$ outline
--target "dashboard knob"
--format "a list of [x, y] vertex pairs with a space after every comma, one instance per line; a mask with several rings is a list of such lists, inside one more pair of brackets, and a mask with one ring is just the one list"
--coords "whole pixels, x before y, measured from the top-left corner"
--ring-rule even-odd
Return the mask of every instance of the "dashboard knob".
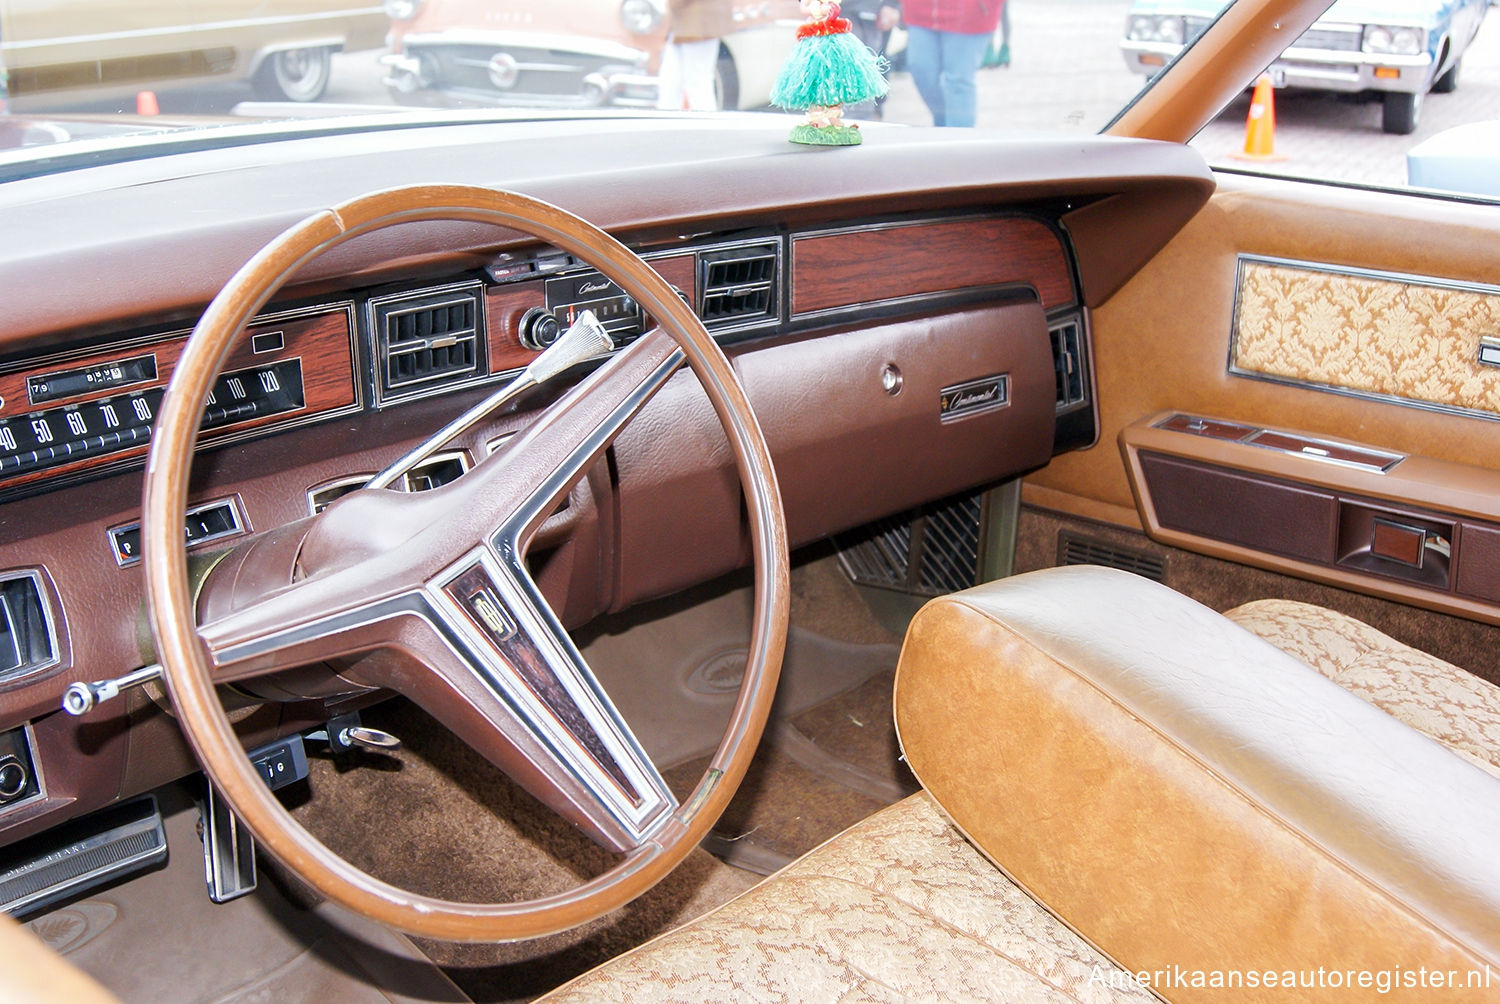
[[534, 307], [526, 311], [521, 320], [519, 328], [519, 340], [524, 347], [537, 351], [543, 350], [555, 342], [561, 333], [557, 319], [544, 308]]
[[10, 756], [0, 759], [0, 801], [10, 801], [22, 795], [29, 786], [30, 776], [26, 766], [19, 758]]

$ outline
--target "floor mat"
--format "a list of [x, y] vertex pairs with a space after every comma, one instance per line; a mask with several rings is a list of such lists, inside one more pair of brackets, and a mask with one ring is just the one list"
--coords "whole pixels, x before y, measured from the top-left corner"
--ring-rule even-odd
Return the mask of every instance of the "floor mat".
[[[916, 790], [917, 785], [900, 757], [892, 721], [891, 706], [894, 671], [890, 669], [788, 721], [773, 723], [745, 780], [705, 846], [744, 868], [768, 874], [887, 805]], [[707, 765], [706, 758], [682, 765], [666, 774], [674, 789], [692, 787]]]
[[457, 989], [402, 936], [326, 903], [310, 909], [295, 892], [289, 896], [264, 869], [254, 893], [217, 906], [209, 901], [205, 887], [202, 848], [196, 829], [198, 818], [187, 783], [159, 791], [170, 853], [166, 865], [53, 908], [25, 921], [33, 933], [128, 1004], [169, 1001], [256, 1004], [267, 1001], [316, 999], [354, 1004], [445, 1004], [463, 999]]
[[[414, 891], [469, 901], [517, 901], [571, 888], [606, 869], [616, 858], [579, 835], [413, 705], [393, 702], [365, 713], [367, 723], [394, 733], [406, 744], [399, 758], [366, 757], [355, 770], [324, 760], [312, 763], [311, 797], [294, 811], [304, 826], [365, 871]], [[870, 614], [831, 556], [800, 562], [793, 572], [793, 622], [771, 732], [722, 826], [734, 837], [763, 825], [766, 833], [745, 838], [744, 849], [774, 835], [756, 870], [762, 874], [899, 797], [890, 718], [890, 678], [899, 649]], [[663, 770], [679, 797], [694, 789], [732, 707], [749, 626], [749, 589], [732, 578], [595, 623], [577, 636], [590, 663], [649, 754]], [[758, 877], [697, 850], [651, 892], [617, 913], [567, 934], [514, 945], [459, 945], [419, 942], [461, 988], [479, 1001], [526, 1000], [739, 894]]]
[[888, 782], [899, 790], [899, 798], [915, 791], [918, 785], [901, 756], [893, 721], [894, 668], [871, 678], [856, 688], [797, 716], [792, 723], [796, 730], [829, 755]]
[[[315, 836], [371, 874], [411, 890], [458, 900], [510, 902], [563, 891], [606, 869], [616, 858], [577, 833], [414, 706], [398, 700], [364, 713], [366, 723], [401, 736], [404, 746], [399, 758], [365, 756], [357, 769], [316, 758], [311, 764], [310, 796], [293, 814]], [[698, 849], [688, 860], [651, 891], [618, 912], [565, 934], [523, 943], [467, 945], [413, 939], [476, 1001], [526, 1001], [603, 961], [744, 891], [757, 877], [722, 863]]]

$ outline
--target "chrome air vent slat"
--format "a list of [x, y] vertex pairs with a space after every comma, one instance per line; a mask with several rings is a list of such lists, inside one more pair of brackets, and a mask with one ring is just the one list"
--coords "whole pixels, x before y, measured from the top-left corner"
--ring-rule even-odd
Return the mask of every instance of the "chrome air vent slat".
[[1057, 565], [1096, 565], [1130, 572], [1162, 583], [1166, 581], [1168, 561], [1166, 556], [1116, 544], [1099, 538], [1064, 530], [1059, 532], [1057, 559]]
[[699, 313], [708, 329], [717, 330], [753, 323], [778, 320], [779, 314], [778, 284], [781, 271], [779, 241], [766, 241], [702, 252], [698, 255]]
[[883, 587], [919, 595], [939, 595], [972, 587], [978, 580], [983, 494], [976, 492], [955, 497], [836, 536], [840, 561], [851, 580], [859, 584]]
[[386, 401], [484, 377], [486, 369], [481, 287], [476, 283], [371, 299], [370, 306], [371, 327], [375, 341], [380, 399]]

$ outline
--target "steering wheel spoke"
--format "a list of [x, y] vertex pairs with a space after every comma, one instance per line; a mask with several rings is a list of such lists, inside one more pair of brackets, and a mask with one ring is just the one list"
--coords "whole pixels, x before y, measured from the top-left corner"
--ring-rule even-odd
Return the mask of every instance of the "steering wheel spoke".
[[406, 636], [402, 645], [420, 661], [423, 672], [374, 661], [374, 675], [361, 680], [395, 689], [409, 697], [543, 802], [610, 850], [626, 853], [648, 842], [677, 806], [671, 792], [522, 565], [506, 563], [499, 554], [484, 546], [465, 556], [428, 585], [425, 637]]
[[525, 488], [496, 538], [502, 551], [521, 548], [531, 535], [628, 423], [683, 364], [683, 350], [660, 328], [652, 328], [554, 404], [526, 430], [506, 444], [503, 456], [494, 458], [504, 475], [493, 479], [512, 492], [517, 484]]
[[[299, 582], [275, 594], [200, 626], [198, 633], [209, 660], [213, 681], [217, 684], [243, 682], [310, 665], [335, 661], [387, 646], [398, 635], [400, 619], [420, 608], [409, 593], [372, 598], [347, 589], [342, 597], [337, 583]], [[354, 575], [346, 572], [343, 578], [354, 579]]]

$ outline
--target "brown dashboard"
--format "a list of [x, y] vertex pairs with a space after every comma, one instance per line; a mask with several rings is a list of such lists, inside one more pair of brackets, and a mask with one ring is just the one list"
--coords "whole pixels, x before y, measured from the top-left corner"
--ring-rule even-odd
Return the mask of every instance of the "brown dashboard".
[[[615, 230], [681, 292], [732, 358], [772, 448], [794, 545], [1044, 465], [1055, 452], [1090, 445], [1097, 434], [1087, 309], [1117, 287], [1208, 195], [1207, 173], [1175, 148], [1105, 142], [1115, 173], [1090, 174], [1067, 145], [1035, 151], [1022, 166], [978, 156], [1008, 149], [991, 140], [984, 149], [956, 148], [945, 178], [850, 182], [839, 198], [816, 197], [800, 181], [802, 164], [773, 162], [777, 185], [744, 172], [730, 143], [719, 182], [739, 184], [729, 205], [669, 167], [626, 190], [536, 181], [528, 186]], [[116, 677], [153, 661], [140, 568], [128, 560], [150, 421], [196, 313], [238, 255], [265, 239], [265, 221], [247, 208], [207, 240], [167, 219], [123, 219], [97, 246], [139, 251], [135, 286], [106, 274], [104, 291], [118, 294], [113, 321], [21, 296], [0, 334], [0, 597], [10, 618], [14, 666], [0, 672], [0, 734], [31, 750], [37, 783], [24, 797], [0, 801], [1, 844], [193, 769], [160, 688], [144, 687], [80, 720], [56, 711], [68, 683]], [[207, 405], [189, 501], [205, 515], [199, 554], [307, 517], [368, 477], [525, 364], [581, 309], [595, 310], [620, 345], [651, 324], [621, 292], [583, 263], [519, 237], [436, 226], [320, 261], [245, 333]], [[536, 578], [563, 620], [571, 625], [737, 568], [746, 558], [737, 481], [711, 409], [689, 374], [679, 373], [649, 404], [540, 533]], [[401, 485], [408, 492], [437, 487], [484, 460], [549, 400], [545, 390], [478, 425]], [[0, 252], [0, 293], [17, 293], [81, 260], [86, 241], [47, 235], [26, 258]], [[309, 701], [241, 708], [246, 741], [316, 724], [334, 709]], [[1140, 223], [1140, 238], [1123, 247], [1112, 224]], [[266, 197], [289, 160], [267, 169]], [[880, 156], [903, 165], [900, 143]], [[25, 205], [0, 209], [24, 221]]]

